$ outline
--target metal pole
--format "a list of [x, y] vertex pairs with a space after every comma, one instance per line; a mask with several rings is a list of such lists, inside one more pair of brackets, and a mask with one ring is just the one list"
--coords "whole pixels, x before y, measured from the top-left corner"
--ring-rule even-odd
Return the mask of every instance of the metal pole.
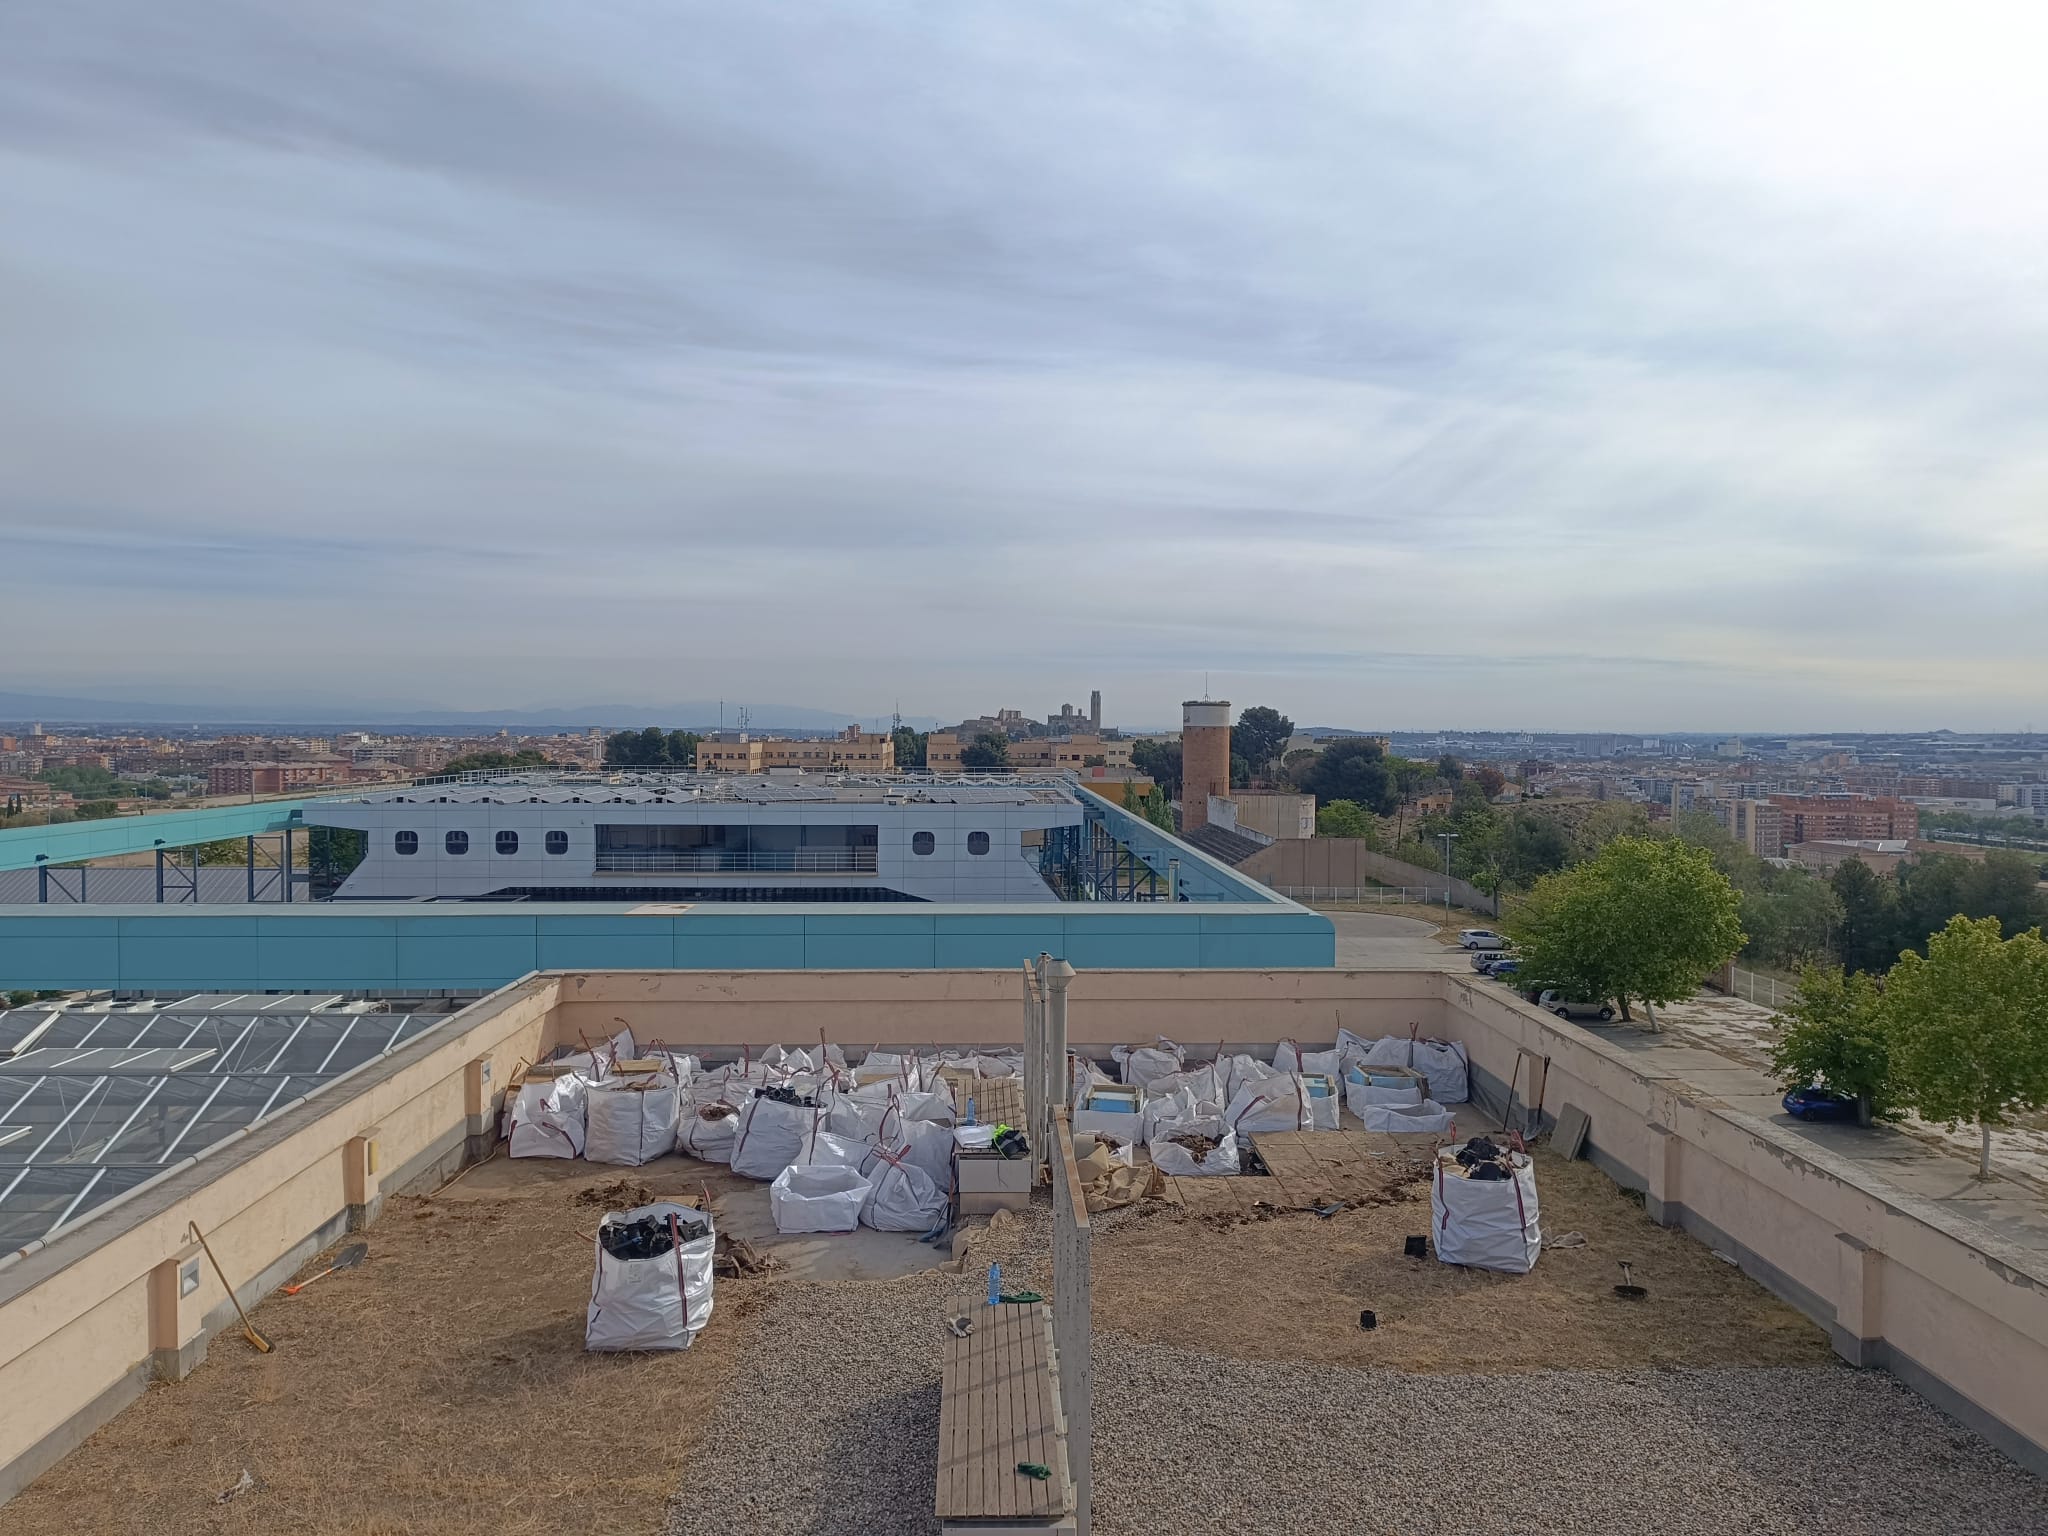
[[165, 853], [163, 841], [159, 838], [155, 845], [155, 901], [161, 905], [165, 899], [165, 872], [164, 861]]
[[252, 904], [256, 901], [256, 839], [254, 834], [249, 834], [246, 839], [246, 859], [247, 901]]
[[[1068, 987], [1075, 974], [1072, 965], [1063, 959], [1041, 960], [1042, 975], [1045, 988], [1045, 1022], [1044, 1033], [1048, 1070], [1051, 1075], [1048, 1086], [1044, 1133], [1049, 1144], [1054, 1122], [1053, 1114], [1058, 1108], [1066, 1106], [1070, 1088], [1067, 1066], [1068, 1019], [1067, 1002]], [[1048, 1146], [1047, 1156], [1053, 1156]]]
[[283, 901], [288, 904], [292, 901], [292, 873], [293, 857], [291, 828], [288, 824], [283, 830], [283, 867], [280, 878], [283, 884]]

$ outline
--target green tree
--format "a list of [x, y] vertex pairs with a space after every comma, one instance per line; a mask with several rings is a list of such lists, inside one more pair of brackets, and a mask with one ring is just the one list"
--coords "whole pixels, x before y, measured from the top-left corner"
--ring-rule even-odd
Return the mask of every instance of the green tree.
[[1147, 821], [1169, 833], [1175, 833], [1177, 829], [1171, 802], [1162, 787], [1155, 783], [1140, 799], [1141, 812]]
[[1964, 881], [1962, 915], [1997, 918], [2004, 932], [2017, 933], [2048, 921], [2048, 904], [2042, 900], [2036, 861], [2021, 853], [2001, 850], [1988, 852], [1981, 862], [1973, 863]]
[[118, 803], [112, 800], [94, 800], [80, 803], [75, 807], [74, 816], [76, 820], [85, 821], [103, 819], [110, 819], [118, 815]]
[[676, 729], [667, 733], [665, 744], [665, 761], [671, 767], [695, 769], [697, 747], [703, 738], [700, 733]]
[[1861, 1123], [1893, 1115], [1889, 1042], [1880, 988], [1869, 975], [1846, 973], [1836, 967], [1808, 967], [1791, 999], [1772, 1021], [1779, 1033], [1771, 1046], [1772, 1068], [1788, 1091], [1816, 1084], [1857, 1097]]
[[1375, 820], [1354, 801], [1338, 800], [1320, 807], [1316, 814], [1316, 835], [1320, 837], [1355, 839], [1377, 843], [1377, 830]]
[[2048, 947], [2037, 929], [2002, 940], [1998, 920], [1957, 917], [1927, 941], [1927, 954], [1905, 951], [1886, 979], [1883, 1004], [1893, 1070], [1902, 1096], [1922, 1118], [1951, 1126], [1974, 1122], [1980, 1133], [1979, 1179], [1990, 1176], [1990, 1130], [2010, 1124], [2014, 1115], [2048, 1107]]
[[1730, 960], [1744, 943], [1737, 893], [1704, 851], [1670, 838], [1621, 838], [1583, 865], [1540, 881], [1509, 926], [1523, 954], [1517, 978], [1529, 987], [1555, 987], [1576, 998], [1615, 998], [1625, 1019], [1632, 1017], [1631, 1001], [1638, 998], [1653, 1006], [1693, 995], [1704, 977]]
[[1317, 756], [1297, 773], [1297, 781], [1303, 790], [1314, 795], [1320, 804], [1346, 799], [1379, 815], [1391, 815], [1402, 801], [1392, 763], [1377, 740], [1369, 738], [1340, 738], [1330, 741]]
[[246, 864], [248, 856], [248, 844], [246, 838], [226, 838], [197, 845], [198, 862], [202, 865], [217, 867]]
[[440, 773], [448, 774], [546, 766], [550, 760], [542, 752], [532, 749], [523, 749], [515, 753], [492, 750], [473, 753], [452, 759], [441, 768]]
[[36, 993], [31, 990], [10, 990], [5, 995], [5, 1004], [9, 1009], [26, 1007], [36, 1000]]
[[1453, 754], [1445, 752], [1438, 760], [1435, 766], [1435, 775], [1447, 785], [1454, 785], [1462, 781], [1464, 775], [1462, 762]]
[[1497, 768], [1490, 765], [1479, 767], [1476, 773], [1476, 778], [1482, 792], [1490, 802], [1503, 792], [1507, 784], [1506, 776]]
[[1572, 846], [1563, 829], [1552, 816], [1519, 811], [1507, 820], [1501, 841], [1501, 860], [1505, 882], [1519, 888], [1527, 888], [1544, 876], [1564, 869], [1572, 858]]
[[1008, 740], [998, 732], [983, 732], [961, 750], [961, 762], [964, 769], [983, 771], [1000, 769], [1009, 766]]
[[1182, 752], [1179, 742], [1141, 739], [1132, 743], [1132, 765], [1160, 785], [1169, 799], [1179, 796], [1183, 780]]
[[1741, 891], [1741, 922], [1749, 937], [1744, 953], [1766, 965], [1795, 969], [1827, 963], [1834, 957], [1835, 936], [1844, 916], [1841, 904], [1829, 882], [1802, 871], [1781, 871], [1763, 888]]
[[1845, 969], [1882, 975], [1896, 959], [1902, 946], [1899, 941], [1900, 921], [1897, 889], [1890, 881], [1878, 875], [1859, 859], [1848, 859], [1839, 864], [1828, 880], [1842, 911], [1835, 947]]
[[1083, 757], [1083, 768], [1107, 767], [1107, 757], [1102, 754], [1088, 754]]
[[898, 726], [892, 733], [895, 764], [899, 770], [922, 769], [928, 765], [928, 733], [916, 731], [906, 726]]
[[1253, 706], [1241, 712], [1233, 732], [1232, 743], [1234, 752], [1242, 755], [1252, 775], [1262, 774], [1275, 759], [1295, 728], [1292, 720], [1268, 706]]
[[1252, 764], [1241, 754], [1233, 751], [1230, 758], [1230, 786], [1234, 789], [1246, 788], [1250, 783], [1253, 776]]

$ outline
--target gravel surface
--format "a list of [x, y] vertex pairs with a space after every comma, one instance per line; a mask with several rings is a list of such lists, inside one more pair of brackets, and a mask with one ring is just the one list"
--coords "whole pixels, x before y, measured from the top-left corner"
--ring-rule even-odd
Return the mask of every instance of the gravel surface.
[[1050, 1243], [1050, 1211], [1041, 1207], [977, 1231], [970, 1272], [932, 1271], [875, 1282], [776, 1281], [774, 1300], [749, 1320], [750, 1338], [698, 1448], [688, 1460], [665, 1528], [669, 1536], [928, 1536], [940, 1529], [932, 1513], [936, 1476], [940, 1357], [944, 1319], [956, 1294], [985, 1296], [987, 1263], [1002, 1263], [1007, 1287], [1043, 1286]]
[[1938, 1532], [1946, 1536], [2000, 1536], [2048, 1529], [2048, 1488], [1885, 1376], [1838, 1367], [1725, 1370], [1558, 1372], [1502, 1376], [1417, 1375], [1235, 1360], [1157, 1348], [1098, 1331], [1095, 1346], [1095, 1530], [1099, 1536], [1181, 1536], [1193, 1530], [1229, 1530], [1237, 1536], [1351, 1536], [1357, 1532], [1510, 1536], [1545, 1530], [1599, 1536]]

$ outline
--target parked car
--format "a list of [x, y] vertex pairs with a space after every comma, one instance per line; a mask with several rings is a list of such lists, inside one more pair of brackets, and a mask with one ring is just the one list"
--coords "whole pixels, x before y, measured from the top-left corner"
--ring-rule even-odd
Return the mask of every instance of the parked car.
[[1473, 952], [1470, 957], [1471, 969], [1481, 974], [1490, 974], [1495, 965], [1511, 957], [1500, 950]]
[[1498, 980], [1512, 983], [1519, 969], [1519, 961], [1514, 956], [1499, 957], [1485, 969], [1484, 974]]
[[1461, 930], [1460, 939], [1461, 946], [1468, 950], [1497, 950], [1505, 948], [1508, 941], [1505, 936], [1495, 931], [1481, 928]]
[[1546, 989], [1536, 999], [1538, 1005], [1560, 1017], [1568, 1019], [1596, 1019], [1607, 1022], [1615, 1017], [1615, 1009], [1608, 1002], [1569, 999], [1555, 989]]
[[1810, 1121], [1855, 1121], [1858, 1116], [1858, 1101], [1855, 1096], [1843, 1094], [1819, 1086], [1809, 1086], [1788, 1091], [1782, 1099], [1783, 1109], [1793, 1117]]

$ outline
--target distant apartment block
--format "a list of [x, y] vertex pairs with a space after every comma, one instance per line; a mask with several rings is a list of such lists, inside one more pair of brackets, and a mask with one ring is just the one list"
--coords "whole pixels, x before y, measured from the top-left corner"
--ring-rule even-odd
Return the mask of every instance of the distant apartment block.
[[208, 794], [216, 796], [275, 793], [350, 782], [352, 765], [345, 759], [268, 762], [216, 762], [208, 768]]
[[1774, 794], [1769, 802], [1781, 812], [1785, 847], [1808, 841], [1856, 842], [1866, 840], [1905, 840], [1918, 836], [1920, 808], [1900, 798], [1845, 795], [1795, 796]]
[[2000, 786], [1994, 779], [1940, 775], [1903, 775], [1899, 780], [1897, 792], [1900, 796], [1937, 799], [1978, 800], [1988, 799], [1996, 801]]
[[[1060, 737], [1028, 737], [1007, 742], [1009, 766], [1016, 768], [1083, 771], [1088, 757], [1104, 758], [1104, 766], [1112, 770], [1130, 770], [1132, 743], [1128, 740], [1107, 740], [1092, 734], [1076, 734]], [[980, 732], [934, 731], [927, 739], [927, 768], [936, 774], [965, 772], [960, 755]]]
[[784, 738], [737, 735], [701, 741], [697, 747], [696, 769], [701, 772], [762, 773], [777, 769], [816, 772], [881, 773], [895, 771], [894, 739], [888, 734], [863, 732], [853, 726], [831, 738]]
[[1777, 805], [1763, 799], [1711, 799], [1704, 803], [1710, 814], [1749, 852], [1763, 858], [1783, 857], [1785, 848], [1783, 813]]

